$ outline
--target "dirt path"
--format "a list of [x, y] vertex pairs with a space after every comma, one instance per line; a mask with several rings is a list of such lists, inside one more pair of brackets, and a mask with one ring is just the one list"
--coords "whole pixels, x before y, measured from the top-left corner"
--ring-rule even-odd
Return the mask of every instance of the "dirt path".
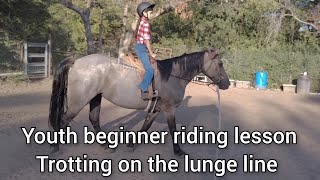
[[[280, 92], [236, 89], [232, 89], [222, 92], [222, 130], [228, 130], [232, 142], [234, 126], [239, 126], [241, 131], [246, 130], [275, 131], [279, 130], [286, 131], [292, 130], [296, 132], [298, 137], [298, 145], [236, 145], [230, 142], [228, 148], [219, 151], [219, 158], [228, 159], [237, 159], [239, 166], [238, 171], [234, 173], [228, 173], [221, 179], [254, 180], [288, 179], [293, 180], [315, 180], [319, 178], [320, 172], [320, 96], [300, 96], [293, 94], [284, 94]], [[20, 127], [35, 127], [39, 130], [47, 130], [47, 122], [51, 81], [37, 82], [39, 83], [14, 85], [0, 84], [0, 179], [104, 179], [100, 173], [67, 173], [61, 174], [57, 172], [51, 173], [40, 173], [40, 161], [35, 159], [35, 155], [48, 154], [48, 145], [25, 144], [25, 140]], [[110, 179], [202, 179], [213, 179], [213, 173], [184, 173], [184, 160], [179, 158], [179, 173], [149, 173], [146, 161], [148, 157], [159, 153], [162, 159], [178, 159], [173, 155], [171, 141], [168, 137], [167, 143], [160, 145], [138, 145], [134, 152], [127, 152], [124, 145], [120, 145], [114, 153], [109, 154], [103, 151], [99, 145], [68, 145], [62, 147], [62, 153], [55, 155], [54, 158], [65, 159], [69, 156], [81, 156], [86, 153], [91, 158], [113, 160], [113, 173]], [[189, 131], [195, 126], [204, 126], [206, 130], [217, 131], [218, 116], [216, 94], [207, 87], [194, 84], [190, 84], [187, 89], [185, 99], [176, 114], [178, 126], [186, 126]], [[104, 131], [114, 130], [123, 125], [126, 129], [137, 130], [141, 127], [145, 112], [122, 109], [104, 101], [101, 116], [101, 123]], [[269, 173], [250, 174], [242, 172], [242, 154], [253, 154], [258, 159], [276, 159], [279, 165], [278, 172], [273, 174]], [[216, 145], [195, 145], [185, 144], [181, 147], [194, 159], [215, 159]], [[116, 163], [121, 159], [140, 159], [143, 163], [143, 173], [120, 173], [117, 169]], [[92, 130], [88, 117], [88, 106], [75, 119], [76, 123], [71, 124], [73, 130], [78, 131], [80, 137], [82, 126], [89, 126]], [[167, 130], [167, 124], [161, 114], [150, 129], [154, 131]]]

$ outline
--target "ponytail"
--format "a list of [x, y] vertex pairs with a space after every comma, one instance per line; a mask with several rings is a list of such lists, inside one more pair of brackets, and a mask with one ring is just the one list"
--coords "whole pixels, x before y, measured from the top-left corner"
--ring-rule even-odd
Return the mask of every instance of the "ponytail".
[[135, 33], [135, 38], [137, 38], [138, 31], [141, 21], [141, 19], [140, 16], [136, 26]]

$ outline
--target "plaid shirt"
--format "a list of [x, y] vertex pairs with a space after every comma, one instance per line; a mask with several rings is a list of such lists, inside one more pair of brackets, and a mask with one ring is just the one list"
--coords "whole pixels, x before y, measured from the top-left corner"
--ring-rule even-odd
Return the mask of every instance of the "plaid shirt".
[[145, 44], [144, 41], [145, 40], [150, 40], [151, 38], [150, 23], [149, 23], [147, 18], [146, 17], [142, 17], [140, 23], [137, 33], [136, 40], [137, 43], [141, 44]]

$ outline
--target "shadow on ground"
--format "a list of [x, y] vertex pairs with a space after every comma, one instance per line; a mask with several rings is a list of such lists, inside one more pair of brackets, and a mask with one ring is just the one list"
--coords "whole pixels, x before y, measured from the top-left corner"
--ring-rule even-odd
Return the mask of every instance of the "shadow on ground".
[[[254, 100], [255, 107], [250, 107], [247, 102], [238, 102], [236, 98], [222, 103], [222, 130], [229, 132], [228, 145], [227, 149], [219, 149], [219, 159], [236, 159], [239, 165], [237, 173], [228, 173], [221, 179], [256, 180], [290, 179], [295, 180], [316, 180], [319, 174], [320, 158], [320, 135], [319, 110], [310, 107], [319, 106], [319, 96], [294, 96], [295, 100], [289, 105], [279, 99], [267, 99], [260, 97]], [[46, 153], [47, 146], [34, 145], [25, 145], [23, 136], [20, 130], [21, 126], [30, 127], [35, 126], [46, 130], [47, 118], [44, 114], [34, 119], [29, 119], [24, 122], [20, 121], [10, 127], [0, 130], [0, 144], [5, 144], [5, 148], [1, 149], [0, 176], [4, 179], [31, 179], [35, 177], [42, 179], [56, 179], [62, 176], [58, 173], [44, 174], [38, 173], [39, 161], [34, 159], [34, 155]], [[119, 146], [114, 154], [106, 154], [99, 145], [70, 145], [62, 147], [63, 153], [58, 157], [64, 159], [69, 155], [78, 155], [87, 154], [98, 159], [110, 158], [116, 161], [135, 158], [143, 160], [144, 173], [120, 173], [115, 169], [111, 179], [173, 179], [213, 179], [213, 173], [183, 173], [183, 160], [179, 159], [181, 166], [178, 173], [151, 173], [147, 171], [146, 157], [158, 154], [166, 160], [178, 158], [173, 155], [170, 137], [165, 144], [154, 145], [150, 144], [142, 144], [137, 147], [134, 152], [127, 152], [125, 146]], [[189, 130], [194, 126], [204, 126], [205, 130], [218, 131], [218, 111], [215, 104], [195, 106], [189, 101], [196, 97], [187, 96], [176, 112], [176, 121], [179, 127], [183, 125]], [[295, 131], [298, 137], [298, 144], [280, 145], [273, 144], [269, 145], [248, 145], [234, 144], [234, 126], [239, 126], [241, 131]], [[141, 128], [146, 113], [141, 111], [127, 111], [109, 104], [104, 106], [101, 113], [102, 127], [104, 131], [117, 130], [119, 126], [124, 126], [128, 130], [137, 130]], [[258, 159], [276, 159], [279, 165], [277, 173], [258, 173], [248, 174], [242, 172], [242, 158], [244, 154], [252, 154]], [[217, 148], [216, 144], [206, 145], [197, 145], [185, 144], [181, 147], [194, 159], [206, 158], [215, 159]], [[88, 117], [87, 107], [76, 119], [77, 125], [71, 124], [72, 128], [77, 130], [79, 136], [83, 135], [79, 128], [84, 125], [91, 127]], [[65, 173], [64, 176], [70, 179], [103, 179], [99, 173], [81, 174]], [[164, 116], [160, 114], [149, 131], [157, 131], [168, 130]], [[33, 98], [44, 99], [37, 103], [44, 103], [46, 95], [39, 95]], [[123, 114], [113, 118], [112, 113], [118, 113]], [[12, 106], [2, 104], [1, 108]], [[23, 105], [22, 101], [18, 101], [17, 105]], [[27, 95], [23, 95], [22, 99], [27, 98]], [[9, 102], [12, 97], [6, 97]]]

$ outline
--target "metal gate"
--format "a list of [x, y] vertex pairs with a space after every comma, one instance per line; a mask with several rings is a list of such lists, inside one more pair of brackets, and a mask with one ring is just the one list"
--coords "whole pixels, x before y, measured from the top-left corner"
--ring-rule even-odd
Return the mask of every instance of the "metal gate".
[[48, 77], [48, 44], [44, 43], [25, 43], [24, 48], [24, 64], [25, 68], [24, 69], [25, 73], [28, 77], [29, 78], [44, 78]]

